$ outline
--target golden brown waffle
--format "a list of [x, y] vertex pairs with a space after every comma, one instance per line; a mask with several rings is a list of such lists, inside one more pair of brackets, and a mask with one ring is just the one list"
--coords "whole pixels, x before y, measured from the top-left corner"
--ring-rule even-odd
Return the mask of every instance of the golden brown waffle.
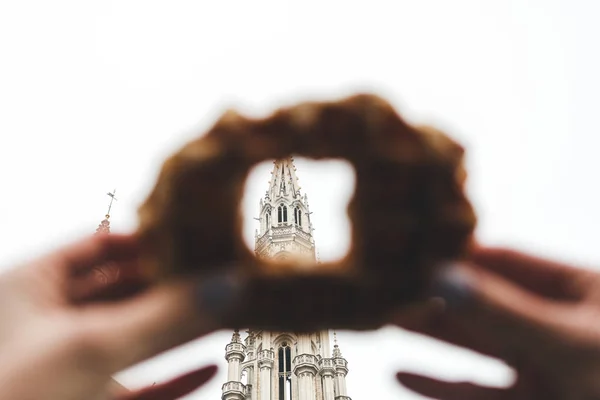
[[[140, 221], [139, 233], [144, 247], [143, 265], [152, 276], [159, 277], [192, 272], [209, 274], [229, 270], [245, 287], [241, 301], [225, 317], [227, 326], [303, 331], [325, 328], [368, 329], [381, 327], [390, 311], [421, 296], [436, 266], [464, 258], [468, 253], [476, 220], [474, 211], [464, 192], [463, 147], [442, 133], [430, 127], [414, 127], [406, 123], [385, 100], [373, 95], [360, 94], [335, 102], [310, 102], [279, 110], [264, 119], [251, 119], [232, 111], [227, 111], [206, 134], [188, 144], [165, 162], [155, 187], [139, 211]], [[356, 190], [347, 210], [352, 226], [352, 246], [348, 255], [340, 262], [319, 264], [315, 269], [290, 260], [285, 263], [256, 258], [243, 242], [240, 205], [248, 173], [256, 163], [296, 155], [314, 159], [341, 158], [351, 163], [356, 172]]]

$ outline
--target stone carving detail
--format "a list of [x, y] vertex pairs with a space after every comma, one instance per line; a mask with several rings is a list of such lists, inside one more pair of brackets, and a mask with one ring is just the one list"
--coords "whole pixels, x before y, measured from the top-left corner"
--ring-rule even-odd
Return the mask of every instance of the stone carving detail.
[[263, 236], [259, 238], [256, 244], [256, 248], [260, 248], [267, 243], [267, 242], [269, 238], [269, 232], [267, 231]]
[[263, 350], [258, 353], [258, 361], [261, 368], [264, 366], [272, 366], [274, 362], [275, 356], [275, 354], [273, 350]]
[[223, 384], [222, 389], [224, 394], [227, 392], [234, 392], [232, 391], [239, 392], [245, 395], [246, 391], [246, 386], [240, 382], [232, 381], [230, 381]]
[[274, 236], [279, 235], [292, 234], [293, 232], [293, 228], [288, 226], [281, 226], [277, 227], [274, 227], [273, 230], [273, 234]]
[[347, 367], [347, 361], [345, 359], [341, 358], [334, 358], [336, 366], [341, 367]]
[[304, 239], [308, 241], [310, 241], [310, 235], [299, 229], [297, 229], [296, 232], [297, 235]]

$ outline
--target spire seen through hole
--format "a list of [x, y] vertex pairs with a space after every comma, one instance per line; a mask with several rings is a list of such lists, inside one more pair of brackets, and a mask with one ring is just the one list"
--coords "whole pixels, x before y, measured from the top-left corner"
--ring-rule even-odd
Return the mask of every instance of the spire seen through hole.
[[276, 259], [284, 259], [292, 253], [323, 261], [336, 261], [345, 256], [350, 248], [351, 236], [351, 225], [346, 213], [349, 200], [354, 192], [355, 180], [354, 170], [348, 162], [341, 160], [316, 161], [298, 157], [291, 157], [286, 159], [264, 162], [254, 167], [248, 177], [242, 205], [244, 228], [244, 240], [251, 251], [256, 250]]

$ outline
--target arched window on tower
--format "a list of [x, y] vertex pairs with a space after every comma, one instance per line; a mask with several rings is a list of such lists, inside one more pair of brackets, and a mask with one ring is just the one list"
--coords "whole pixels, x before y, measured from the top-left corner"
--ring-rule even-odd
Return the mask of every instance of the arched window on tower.
[[295, 208], [294, 206], [294, 223], [297, 225], [301, 227], [302, 225], [302, 214], [300, 208], [296, 206]]
[[281, 204], [278, 208], [278, 223], [281, 224], [287, 222], [287, 208], [285, 205]]
[[291, 350], [288, 344], [285, 341], [279, 348], [278, 353], [279, 375], [279, 400], [292, 400], [291, 373]]
[[270, 212], [271, 211], [267, 210], [266, 215], [266, 221], [265, 228], [267, 232], [271, 227], [271, 221], [270, 216], [271, 218]]

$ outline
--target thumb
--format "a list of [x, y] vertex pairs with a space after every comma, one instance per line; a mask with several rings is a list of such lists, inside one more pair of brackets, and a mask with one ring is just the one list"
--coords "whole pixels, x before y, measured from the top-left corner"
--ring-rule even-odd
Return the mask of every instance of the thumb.
[[567, 306], [547, 299], [525, 289], [499, 275], [474, 265], [455, 265], [440, 272], [431, 290], [435, 297], [440, 297], [445, 301], [446, 312], [462, 324], [506, 346], [508, 351], [528, 352], [543, 351], [551, 345], [557, 336], [564, 328], [561, 323], [568, 312]]

